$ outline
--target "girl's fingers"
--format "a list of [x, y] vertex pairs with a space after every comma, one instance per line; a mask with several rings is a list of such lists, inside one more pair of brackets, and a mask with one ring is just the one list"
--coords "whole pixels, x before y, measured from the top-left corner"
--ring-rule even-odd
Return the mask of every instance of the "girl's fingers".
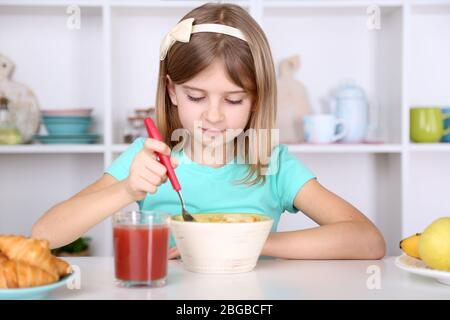
[[[172, 167], [173, 169], [177, 168], [178, 164], [178, 160], [175, 158], [171, 157], [170, 159]], [[165, 183], [168, 179], [167, 173], [166, 173], [163, 178], [162, 184], [163, 183]]]
[[[147, 180], [155, 185], [159, 185], [165, 183], [168, 179], [167, 174], [167, 170], [164, 165], [159, 162], [154, 155], [148, 150], [142, 154], [141, 163], [148, 173], [141, 172], [141, 175]], [[176, 168], [178, 165], [178, 161], [175, 157], [170, 157], [170, 161], [173, 168]], [[150, 144], [154, 143], [154, 141], [159, 142], [161, 141], [154, 140], [147, 143]], [[155, 177], [155, 175], [161, 178], [159, 179]], [[170, 149], [168, 150], [169, 154], [170, 154]]]
[[157, 175], [152, 172], [147, 171], [143, 171], [145, 172], [140, 173], [141, 177], [145, 178], [146, 181], [153, 185], [158, 186], [163, 183], [164, 180], [165, 179]]
[[146, 184], [150, 184], [148, 185], [152, 184], [152, 183], [145, 174], [142, 173], [138, 173], [139, 178]]
[[147, 180], [147, 178], [141, 175], [138, 176], [142, 179], [141, 180], [138, 184], [138, 188], [143, 191], [153, 194], [156, 192], [157, 188], [155, 184], [154, 184], [149, 180]]
[[169, 253], [168, 258], [170, 259], [174, 259], [178, 257], [180, 255], [177, 248], [175, 247], [173, 247], [169, 249]]
[[163, 165], [158, 161], [155, 159], [150, 158], [145, 164], [144, 164], [146, 168], [161, 177], [162, 177], [166, 174], [167, 170], [164, 165]]
[[[144, 178], [149, 182], [153, 184], [158, 186], [164, 183], [168, 180], [167, 171], [165, 167], [156, 160], [149, 157], [147, 157], [143, 166], [144, 168], [139, 171], [140, 176]], [[177, 164], [177, 161], [174, 157], [171, 161], [174, 168], [176, 168]]]
[[156, 152], [170, 156], [170, 149], [168, 145], [163, 142], [151, 138], [147, 138], [144, 145], [144, 149], [151, 152], [151, 153]]
[[174, 167], [175, 169], [178, 165], [178, 160], [176, 158], [172, 157], [170, 159], [173, 169]]

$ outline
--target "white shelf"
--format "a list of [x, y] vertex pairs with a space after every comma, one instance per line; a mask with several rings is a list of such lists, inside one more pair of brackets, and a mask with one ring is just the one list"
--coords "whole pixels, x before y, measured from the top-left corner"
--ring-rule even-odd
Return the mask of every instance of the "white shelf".
[[[110, 0], [109, 3], [112, 8], [117, 7], [128, 8], [135, 7], [158, 8], [194, 8], [208, 2], [210, 1], [179, 1], [181, 0], [175, 1], [161, 1], [155, 0], [151, 1], [127, 0]], [[231, 0], [226, 2], [237, 4], [245, 7], [249, 5], [249, 1], [235, 1]]]
[[419, 7], [435, 6], [450, 5], [450, 1], [448, 0], [411, 0], [410, 3], [411, 5]]
[[117, 153], [121, 153], [125, 151], [130, 145], [131, 144], [114, 144], [112, 147], [112, 152]]
[[72, 153], [76, 154], [85, 153], [104, 153], [106, 149], [104, 145], [98, 144], [89, 145], [81, 144], [57, 144], [52, 145], [36, 144], [31, 144], [29, 145], [0, 145], [0, 154], [29, 154], [62, 153]]
[[395, 0], [369, 1], [320, 1], [322, 0], [314, 1], [281, 1], [271, 0], [265, 1], [263, 0], [263, 6], [266, 8], [366, 8], [371, 5], [376, 5], [382, 7], [399, 7], [403, 5], [403, 1], [399, 0]]
[[408, 147], [411, 152], [450, 152], [450, 143], [410, 143]]
[[[290, 152], [295, 153], [402, 153], [402, 146], [399, 144], [384, 144], [378, 145], [356, 144], [331, 144], [327, 145], [287, 144]], [[55, 145], [49, 145], [34, 144], [30, 145], [15, 145], [11, 146], [7, 145], [0, 146], [0, 154], [40, 153], [101, 153], [106, 152], [106, 145], [100, 145], [67, 144]], [[410, 147], [410, 151], [450, 151], [450, 145], [441, 145], [431, 144], [429, 145], [415, 145]], [[120, 153], [125, 151], [130, 145], [128, 144], [114, 144], [110, 150], [114, 153]]]
[[[87, 0], [79, 0], [75, 1], [67, 0], [0, 0], [0, 6], [29, 6], [52, 7], [66, 7], [70, 5], [76, 5], [82, 7], [100, 7], [104, 6], [117, 7], [127, 7], [131, 8], [136, 7], [159, 8], [192, 8], [211, 1], [196, 1], [189, 0], [185, 1], [181, 0], [167, 1], [161, 0]], [[232, 3], [240, 5], [244, 7], [248, 7], [250, 3], [249, 1], [237, 1], [229, 0], [228, 3]]]
[[288, 147], [290, 152], [299, 154], [304, 153], [402, 153], [402, 146], [399, 144], [382, 144], [378, 145], [362, 144], [341, 144], [319, 145], [293, 144], [289, 144]]
[[75, 1], [65, 0], [0, 0], [0, 6], [31, 6], [54, 7], [66, 7], [70, 5], [77, 5], [81, 7], [101, 7], [105, 1], [99, 0], [79, 0]]
[[[298, 144], [287, 144], [289, 151], [296, 154], [307, 153], [402, 153], [402, 146], [399, 144], [372, 144], [374, 145], [366, 144], [328, 144], [324, 145], [316, 144], [318, 145]], [[116, 144], [112, 146], [112, 152], [116, 153], [120, 153], [126, 150], [130, 146], [127, 144]]]
[[[391, 245], [402, 235], [419, 231], [419, 224], [431, 217], [432, 213], [420, 219], [413, 219], [423, 213], [416, 208], [427, 208], [425, 200], [443, 204], [433, 212], [444, 212], [445, 206], [440, 199], [445, 197], [445, 190], [440, 184], [440, 169], [445, 170], [450, 144], [414, 144], [409, 142], [409, 106], [448, 100], [449, 75], [443, 71], [448, 67], [450, 0], [314, 0], [301, 1], [249, 0], [245, 1], [228, 1], [245, 7], [262, 26], [271, 42], [275, 63], [292, 54], [301, 54], [299, 78], [307, 82], [310, 97], [315, 101], [343, 77], [355, 77], [372, 97], [379, 98], [383, 113], [379, 132], [386, 137], [375, 137], [386, 144], [339, 144], [323, 145], [289, 144], [289, 150], [301, 159], [306, 159], [324, 181], [351, 202], [361, 205], [383, 229]], [[186, 12], [208, 1], [132, 0], [0, 0], [0, 36], [7, 55], [18, 63], [13, 79], [28, 84], [35, 91], [43, 108], [58, 108], [87, 105], [93, 106], [97, 121], [95, 131], [102, 134], [104, 143], [92, 145], [40, 145], [0, 146], [0, 165], [8, 169], [7, 183], [0, 189], [0, 193], [22, 186], [14, 169], [27, 176], [34, 189], [42, 184], [42, 173], [50, 186], [61, 184], [59, 196], [40, 197], [35, 214], [92, 182], [115, 157], [130, 146], [121, 143], [127, 114], [130, 108], [153, 105], [158, 67], [158, 49], [161, 38]], [[72, 4], [81, 6], [82, 23], [80, 30], [67, 30], [65, 8]], [[366, 10], [371, 4], [381, 7], [381, 30], [368, 30]], [[102, 238], [106, 248], [99, 254], [110, 254], [110, 227], [106, 225], [94, 231], [95, 237]], [[420, 197], [429, 167], [436, 172], [434, 185], [425, 196]], [[20, 208], [1, 207], [0, 212], [13, 210], [10, 215], [20, 216]], [[0, 227], [10, 221], [0, 215]], [[38, 162], [36, 171], [28, 162], [34, 160]], [[22, 154], [44, 154], [38, 157], [27, 157]], [[330, 153], [337, 165], [330, 165]], [[291, 37], [286, 36], [287, 30], [294, 30]], [[35, 197], [31, 190], [25, 197]], [[15, 193], [10, 191], [11, 201]], [[33, 51], [33, 60], [28, 57]], [[43, 73], [47, 80], [42, 82]]]
[[[264, 8], [366, 8], [371, 5], [376, 5], [380, 7], [398, 7], [408, 5], [421, 7], [434, 6], [450, 5], [449, 0], [381, 0], [377, 1], [365, 0], [343, 0], [329, 0], [301, 1], [297, 0], [289, 1], [283, 0], [279, 1], [273, 0], [247, 0], [229, 0], [225, 2], [241, 5], [245, 7], [250, 6], [255, 4]], [[84, 7], [100, 7], [104, 6], [117, 7], [141, 7], [164, 8], [184, 8], [195, 7], [211, 1], [179, 0], [98, 0], [79, 0], [75, 1], [67, 0], [0, 0], [0, 6], [49, 6], [47, 7], [77, 5]]]

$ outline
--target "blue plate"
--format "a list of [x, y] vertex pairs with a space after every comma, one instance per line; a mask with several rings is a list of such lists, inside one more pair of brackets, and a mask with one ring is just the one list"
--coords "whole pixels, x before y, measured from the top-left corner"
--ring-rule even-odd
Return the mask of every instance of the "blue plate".
[[72, 273], [62, 278], [58, 281], [47, 285], [32, 287], [28, 288], [8, 289], [0, 289], [0, 300], [13, 299], [17, 300], [28, 299], [39, 299], [43, 298], [47, 295], [52, 291], [65, 285], [75, 277], [75, 272]]
[[34, 139], [44, 144], [90, 144], [95, 142], [99, 139], [100, 135], [96, 134], [87, 134], [65, 135], [56, 135], [50, 134], [52, 135], [34, 135]]
[[39, 135], [35, 135], [34, 138], [45, 139], [51, 139], [55, 140], [60, 139], [71, 139], [90, 138], [96, 138], [100, 137], [100, 135], [95, 133], [86, 133], [84, 134], [59, 134]]

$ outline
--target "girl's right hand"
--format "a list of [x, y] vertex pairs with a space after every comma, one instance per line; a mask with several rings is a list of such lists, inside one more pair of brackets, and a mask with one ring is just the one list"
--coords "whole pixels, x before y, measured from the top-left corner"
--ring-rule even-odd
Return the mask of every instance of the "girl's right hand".
[[[157, 159], [156, 152], [169, 156], [171, 151], [168, 145], [163, 142], [151, 138], [147, 138], [145, 142], [144, 147], [134, 158], [130, 168], [129, 175], [124, 181], [124, 183], [127, 193], [136, 201], [144, 199], [147, 193], [154, 194], [159, 186], [167, 181], [167, 169]], [[178, 164], [176, 159], [170, 156], [171, 163], [173, 168], [176, 168]]]

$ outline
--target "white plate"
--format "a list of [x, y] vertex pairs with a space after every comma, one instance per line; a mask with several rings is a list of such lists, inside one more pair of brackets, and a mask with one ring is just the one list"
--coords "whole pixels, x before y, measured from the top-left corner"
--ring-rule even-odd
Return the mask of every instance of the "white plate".
[[397, 257], [395, 261], [395, 265], [400, 268], [411, 273], [433, 278], [442, 283], [450, 286], [450, 272], [438, 270], [430, 269], [432, 268], [427, 267], [423, 261], [406, 255], [402, 255]]

